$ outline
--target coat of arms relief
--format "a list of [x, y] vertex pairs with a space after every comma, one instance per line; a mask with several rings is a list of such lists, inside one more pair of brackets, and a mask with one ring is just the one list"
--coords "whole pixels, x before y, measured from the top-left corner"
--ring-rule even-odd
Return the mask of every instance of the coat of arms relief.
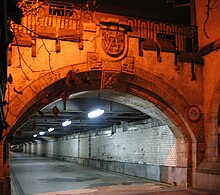
[[101, 29], [101, 41], [102, 47], [106, 54], [113, 57], [118, 57], [123, 54], [123, 53], [125, 49], [125, 36], [124, 32], [120, 31], [105, 29]]
[[103, 58], [110, 61], [115, 61], [120, 60], [125, 57], [126, 53], [127, 53], [128, 47], [127, 45], [128, 41], [127, 30], [126, 25], [123, 24], [123, 25], [118, 22], [114, 22], [110, 21], [101, 21], [99, 26], [98, 28], [99, 32], [99, 37], [97, 47], [98, 51]]
[[135, 58], [127, 55], [128, 49], [128, 37], [127, 33], [129, 28], [129, 26], [125, 24], [120, 24], [119, 22], [109, 21], [101, 21], [97, 28], [98, 39], [96, 41], [97, 46], [96, 48], [96, 52], [92, 52], [87, 54], [88, 64], [92, 70], [97, 69], [102, 70], [101, 84], [100, 89], [110, 89], [115, 88], [118, 82], [119, 77], [121, 72], [127, 72], [132, 74], [134, 68]]

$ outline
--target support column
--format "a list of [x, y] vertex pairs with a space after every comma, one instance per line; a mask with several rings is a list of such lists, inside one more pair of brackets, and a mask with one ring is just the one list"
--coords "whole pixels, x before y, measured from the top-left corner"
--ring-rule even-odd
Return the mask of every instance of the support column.
[[78, 157], [80, 160], [80, 131], [78, 134]]
[[9, 143], [7, 143], [1, 142], [0, 145], [0, 194], [5, 195], [10, 195], [11, 193], [10, 176], [9, 156]]

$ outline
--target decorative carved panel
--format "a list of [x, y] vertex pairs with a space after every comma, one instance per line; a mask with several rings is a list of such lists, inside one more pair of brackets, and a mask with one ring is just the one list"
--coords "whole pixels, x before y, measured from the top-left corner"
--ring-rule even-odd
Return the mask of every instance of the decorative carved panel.
[[122, 24], [121, 24], [119, 20], [109, 19], [110, 20], [100, 22], [100, 26], [98, 28], [99, 37], [97, 45], [99, 51], [102, 57], [110, 61], [122, 60], [121, 59], [127, 54], [128, 46], [128, 38], [127, 33], [128, 29], [126, 25]]
[[93, 12], [89, 10], [86, 10], [83, 14], [83, 22], [93, 22]]
[[102, 47], [106, 54], [113, 57], [117, 57], [123, 54], [125, 47], [125, 33], [121, 31], [117, 31], [108, 29], [101, 29], [101, 35], [100, 33], [101, 39], [101, 41]]
[[91, 69], [101, 69], [102, 67], [102, 60], [99, 54], [94, 52], [88, 52], [87, 55], [87, 62]]
[[187, 115], [188, 119], [192, 121], [192, 122], [196, 122], [200, 120], [202, 114], [200, 108], [197, 106], [193, 105], [189, 107], [187, 111]]
[[102, 73], [101, 88], [102, 89], [112, 89], [114, 85], [115, 84], [117, 83], [119, 74], [120, 74], [120, 72], [112, 71], [103, 71]]
[[121, 63], [122, 71], [127, 72], [128, 72], [132, 73], [134, 68], [135, 60], [135, 58], [133, 57], [125, 57], [127, 58], [123, 59]]

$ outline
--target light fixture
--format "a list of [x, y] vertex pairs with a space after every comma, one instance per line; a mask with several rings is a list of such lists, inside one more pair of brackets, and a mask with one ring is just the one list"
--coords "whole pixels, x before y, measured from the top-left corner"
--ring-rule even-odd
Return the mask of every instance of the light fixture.
[[40, 131], [39, 134], [40, 135], [44, 135], [46, 133], [44, 131]]
[[37, 134], [33, 134], [33, 137], [37, 137]]
[[99, 116], [103, 114], [104, 112], [105, 111], [101, 109], [97, 109], [97, 110], [92, 111], [88, 113], [88, 117], [90, 118], [94, 118]]
[[63, 122], [62, 125], [64, 127], [65, 127], [71, 124], [71, 121], [69, 120], [67, 120]]
[[111, 130], [107, 130], [103, 132], [105, 133], [103, 134], [110, 135], [111, 135], [112, 131]]
[[48, 129], [48, 132], [51, 132], [55, 130], [55, 128], [51, 127]]

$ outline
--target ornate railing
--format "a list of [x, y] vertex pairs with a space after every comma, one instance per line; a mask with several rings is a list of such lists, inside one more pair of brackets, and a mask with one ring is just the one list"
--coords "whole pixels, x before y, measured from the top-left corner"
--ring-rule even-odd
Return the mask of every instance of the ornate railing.
[[[76, 30], [76, 32], [80, 29], [82, 22], [96, 22], [93, 19], [94, 13], [88, 10], [82, 10], [74, 8], [73, 4], [62, 4], [44, 3], [39, 1], [33, 0], [23, 0], [19, 5], [22, 9], [25, 15], [21, 26], [12, 25], [15, 33], [18, 32], [27, 33], [33, 35], [38, 27], [53, 27], [57, 33], [59, 29], [65, 29]], [[137, 36], [144, 39], [151, 39], [155, 41], [159, 39], [167, 40], [171, 41], [178, 51], [185, 50], [190, 52], [197, 51], [197, 26], [184, 26], [152, 21], [143, 19], [129, 18], [119, 16], [120, 21], [124, 22], [131, 26], [132, 31], [136, 32]]]
[[190, 52], [193, 51], [197, 51], [197, 44], [198, 46], [197, 37], [197, 27], [195, 26], [185, 26], [177, 25], [166, 23], [162, 23], [153, 21], [136, 19], [129, 18], [128, 20], [127, 18], [127, 23], [131, 26], [133, 30], [137, 31], [140, 37], [140, 38], [151, 39], [155, 41], [159, 39], [168, 40], [172, 42], [178, 51], [185, 50]]

